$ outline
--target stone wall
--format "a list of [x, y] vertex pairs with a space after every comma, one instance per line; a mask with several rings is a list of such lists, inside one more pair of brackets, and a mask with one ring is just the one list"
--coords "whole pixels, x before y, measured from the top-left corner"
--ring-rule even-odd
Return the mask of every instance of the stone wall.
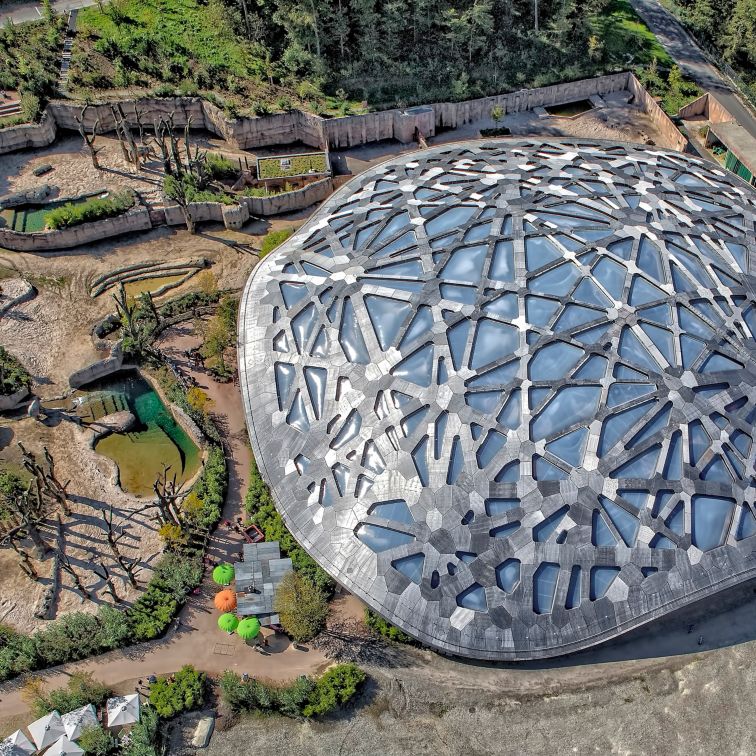
[[503, 108], [505, 114], [522, 112], [538, 107], [557, 105], [588, 98], [594, 95], [601, 95], [628, 89], [629, 78], [635, 77], [627, 71], [578, 81], [557, 84], [545, 87], [521, 90], [511, 93], [454, 103], [437, 103], [430, 106], [434, 110], [436, 128], [454, 128], [476, 120], [489, 119], [492, 107], [499, 106]]
[[29, 251], [42, 252], [70, 248], [124, 234], [152, 229], [149, 212], [144, 206], [138, 206], [119, 216], [63, 229], [31, 233], [18, 232], [5, 228], [0, 228], [0, 247], [16, 251]]
[[298, 190], [275, 195], [260, 197], [243, 197], [241, 201], [247, 206], [250, 215], [265, 217], [301, 210], [322, 201], [333, 192], [333, 180], [328, 177], [310, 184]]
[[109, 357], [105, 359], [95, 362], [73, 373], [69, 377], [69, 384], [72, 388], [76, 389], [126, 368], [136, 366], [124, 365], [124, 357], [122, 352], [121, 343], [118, 341], [112, 349]]
[[679, 116], [684, 120], [688, 120], [697, 116], [701, 116], [713, 123], [723, 123], [735, 120], [731, 113], [713, 96], [710, 93], [706, 93], [679, 110]]
[[656, 101], [641, 84], [634, 74], [629, 73], [626, 89], [634, 95], [635, 101], [652, 121], [657, 130], [664, 140], [663, 146], [682, 152], [687, 144], [687, 140], [678, 129]]
[[26, 399], [30, 394], [30, 390], [23, 388], [10, 395], [0, 395], [0, 412], [13, 410], [19, 407]]
[[19, 150], [42, 147], [47, 146], [55, 141], [57, 132], [57, 123], [55, 118], [46, 110], [41, 119], [39, 124], [26, 124], [0, 129], [0, 154], [4, 154]]
[[[417, 129], [426, 137], [433, 136], [438, 128], [452, 128], [477, 120], [488, 118], [493, 105], [499, 105], [509, 114], [551, 105], [555, 105], [622, 90], [631, 91], [644, 111], [650, 115], [669, 143], [685, 143], [681, 136], [673, 133], [674, 126], [655, 102], [645, 91], [632, 73], [620, 73], [456, 103], [448, 102], [400, 110], [396, 109], [360, 115], [329, 119], [299, 111], [256, 117], [229, 119], [222, 110], [212, 103], [198, 98], [149, 98], [120, 102], [126, 121], [133, 127], [137, 126], [136, 110], [140, 112], [143, 125], [150, 126], [162, 116], [173, 114], [175, 126], [208, 129], [236, 148], [247, 149], [298, 142], [317, 148], [347, 148], [372, 142], [392, 139], [405, 143], [413, 141]], [[54, 140], [56, 127], [68, 130], [78, 130], [76, 119], [81, 114], [81, 104], [57, 100], [49, 104], [42, 122], [37, 126], [18, 126], [0, 130], [0, 153], [49, 144]], [[110, 103], [102, 103], [88, 107], [83, 121], [89, 130], [99, 119], [99, 129], [112, 132], [115, 124]]]

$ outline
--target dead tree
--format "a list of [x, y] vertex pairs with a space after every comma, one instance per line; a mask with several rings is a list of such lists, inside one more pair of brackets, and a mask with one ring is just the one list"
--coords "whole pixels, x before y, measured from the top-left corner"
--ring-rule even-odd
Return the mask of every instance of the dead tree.
[[100, 126], [100, 119], [96, 119], [91, 131], [91, 135], [87, 134], [85, 123], [85, 118], [86, 112], [90, 105], [85, 103], [79, 115], [75, 119], [79, 127], [79, 131], [85, 146], [89, 152], [92, 164], [96, 170], [100, 170], [98, 154], [101, 148], [95, 148], [95, 142]]
[[68, 558], [64, 553], [60, 552], [60, 565], [61, 569], [70, 575], [76, 588], [86, 600], [91, 600], [91, 595], [90, 593], [83, 584], [77, 572], [75, 571]]
[[133, 164], [138, 171], [140, 168], [140, 155], [129, 125], [126, 118], [121, 104], [110, 105], [114, 120], [116, 133], [117, 134], [124, 158], [128, 162]]
[[122, 602], [122, 600], [118, 595], [110, 572], [100, 558], [95, 558], [94, 554], [90, 552], [90, 558], [92, 561], [92, 571], [100, 578], [106, 582], [105, 592], [109, 594], [116, 605]]
[[41, 496], [34, 487], [39, 485], [38, 481], [31, 480], [25, 490], [20, 486], [14, 490], [3, 494], [4, 503], [15, 523], [2, 535], [1, 546], [10, 546], [16, 550], [15, 540], [26, 537], [33, 543], [35, 558], [42, 560], [50, 549], [39, 531], [39, 525], [43, 518], [43, 508]]
[[35, 581], [39, 579], [39, 576], [27, 552], [18, 545], [15, 538], [10, 538], [8, 542], [11, 548], [15, 551], [19, 558], [19, 565], [22, 571], [30, 578]]
[[126, 532], [122, 530], [117, 536], [113, 524], [113, 506], [111, 502], [108, 512], [103, 515], [103, 520], [106, 526], [106, 540], [115, 558], [120, 560], [121, 556], [120, 551], [117, 544]]
[[23, 455], [23, 464], [25, 468], [32, 476], [36, 487], [37, 497], [41, 505], [45, 500], [49, 500], [59, 505], [67, 516], [71, 516], [71, 511], [68, 505], [66, 488], [69, 481], [62, 485], [55, 475], [55, 463], [47, 447], [43, 447], [45, 459], [47, 463], [47, 471], [36, 461], [36, 456], [19, 443], [18, 445]]
[[180, 511], [180, 503], [185, 495], [183, 484], [177, 484], [176, 474], [169, 478], [170, 466], [163, 465], [163, 471], [158, 476], [153, 486], [157, 499], [156, 504], [159, 514], [159, 521], [163, 524], [167, 523], [183, 527]]

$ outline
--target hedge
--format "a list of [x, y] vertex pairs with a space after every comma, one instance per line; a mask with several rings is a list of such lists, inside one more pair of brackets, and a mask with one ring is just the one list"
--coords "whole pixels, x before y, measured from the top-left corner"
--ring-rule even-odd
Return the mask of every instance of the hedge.
[[54, 230], [67, 228], [89, 222], [101, 220], [121, 215], [133, 207], [136, 201], [136, 193], [130, 189], [123, 189], [112, 193], [106, 199], [92, 198], [83, 202], [73, 203], [67, 203], [48, 212], [44, 217], [45, 223], [47, 227]]
[[225, 671], [219, 683], [222, 700], [235, 712], [276, 713], [292, 717], [310, 717], [321, 716], [345, 705], [356, 695], [367, 678], [366, 674], [358, 667], [351, 663], [333, 666], [318, 679], [301, 676], [288, 685], [279, 687], [254, 679], [244, 681], [233, 671]]
[[149, 699], [150, 703], [161, 718], [169, 718], [181, 713], [198, 707], [203, 704], [206, 684], [206, 674], [198, 671], [191, 665], [186, 665], [174, 675], [161, 678], [151, 685]]
[[368, 607], [365, 607], [364, 620], [368, 628], [375, 634], [400, 643], [413, 644], [417, 643], [413, 638], [400, 630]]
[[251, 465], [249, 487], [245, 497], [245, 507], [250, 516], [250, 520], [263, 531], [266, 541], [279, 541], [282, 553], [292, 559], [293, 568], [331, 596], [336, 585], [330, 577], [306, 552], [297, 542], [286, 527], [274, 504], [269, 490], [262, 478], [254, 458]]

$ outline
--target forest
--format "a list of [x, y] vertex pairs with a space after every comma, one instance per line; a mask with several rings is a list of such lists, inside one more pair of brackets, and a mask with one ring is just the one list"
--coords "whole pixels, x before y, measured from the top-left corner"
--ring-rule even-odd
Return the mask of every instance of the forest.
[[[673, 62], [625, 0], [114, 0], [101, 3], [80, 11], [69, 82], [69, 93], [85, 99], [103, 91], [147, 91], [158, 95], [199, 94], [214, 99], [231, 115], [277, 113], [297, 106], [327, 116], [444, 100], [458, 100], [628, 69], [642, 72], [651, 65], [664, 86]], [[50, 80], [45, 80], [35, 62], [48, 59], [62, 25], [45, 14], [42, 22], [0, 30], [0, 78], [4, 87], [26, 90], [43, 99], [50, 94]]]
[[714, 49], [723, 60], [731, 66], [742, 76], [749, 88], [752, 98], [756, 103], [756, 0], [663, 0], [663, 4], [675, 13], [693, 33], [697, 40], [710, 49]]

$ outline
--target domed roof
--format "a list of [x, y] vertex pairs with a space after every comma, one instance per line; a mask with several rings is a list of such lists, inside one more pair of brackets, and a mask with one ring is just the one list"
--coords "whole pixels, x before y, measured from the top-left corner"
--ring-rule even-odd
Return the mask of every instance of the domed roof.
[[657, 148], [589, 142], [511, 141], [444, 146], [396, 158], [352, 179], [285, 243], [258, 266], [244, 292], [240, 317], [240, 370], [252, 446], [281, 514], [297, 539], [330, 574], [401, 629], [439, 650], [484, 659], [523, 659], [550, 656], [589, 646], [756, 574], [751, 554], [755, 543], [752, 429], [756, 411], [754, 260], [755, 192], [714, 164]]

